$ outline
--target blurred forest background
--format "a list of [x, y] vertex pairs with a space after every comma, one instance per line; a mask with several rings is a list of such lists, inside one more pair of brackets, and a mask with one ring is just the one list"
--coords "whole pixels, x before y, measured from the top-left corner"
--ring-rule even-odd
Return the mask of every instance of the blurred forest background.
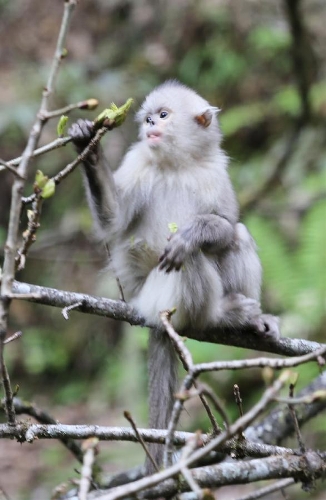
[[[243, 218], [256, 239], [264, 269], [263, 305], [265, 310], [281, 316], [283, 335], [325, 341], [326, 251], [326, 0], [201, 0], [94, 0], [78, 2], [67, 41], [68, 57], [64, 60], [53, 102], [54, 109], [93, 96], [100, 100], [99, 110], [92, 112], [75, 111], [70, 117], [70, 123], [79, 117], [92, 118], [113, 101], [121, 105], [129, 96], [135, 99], [135, 111], [148, 91], [167, 78], [176, 78], [192, 87], [219, 108], [225, 148], [230, 158], [230, 173], [241, 203]], [[127, 408], [141, 427], [146, 425], [147, 406], [146, 399], [146, 331], [102, 318], [72, 312], [66, 322], [59, 310], [15, 300], [11, 308], [10, 330], [23, 330], [22, 338], [6, 347], [6, 358], [13, 386], [20, 384], [19, 396], [32, 401], [63, 423], [90, 423], [108, 425], [128, 425], [121, 414]], [[54, 49], [62, 13], [62, 2], [27, 0], [0, 0], [0, 125], [1, 159], [8, 160], [20, 155], [36, 113]], [[25, 270], [18, 275], [19, 280], [57, 288], [118, 298], [115, 282], [102, 272], [105, 256], [94, 237], [90, 214], [84, 198], [81, 177], [77, 171], [59, 186], [54, 197], [44, 203], [41, 225], [36, 242], [30, 251]], [[48, 499], [50, 489], [69, 477], [76, 477], [76, 461], [60, 443], [42, 441], [31, 445], [1, 440], [0, 445], [0, 486], [11, 499]], [[260, 371], [214, 373], [207, 378], [226, 404], [230, 415], [238, 415], [232, 394], [234, 382], [240, 384], [245, 410], [256, 400], [264, 385]], [[101, 443], [99, 461], [105, 471], [115, 472], [143, 462], [140, 447], [134, 444]], [[106, 136], [103, 143], [112, 168], [116, 168], [128, 147], [138, 136], [135, 125], [130, 115], [124, 125]], [[196, 362], [256, 356], [257, 352], [187, 341]], [[26, 195], [31, 193], [35, 170], [39, 168], [48, 175], [53, 175], [76, 156], [69, 145], [32, 162]], [[0, 176], [0, 247], [4, 245], [8, 219], [12, 174], [1, 171]], [[321, 417], [303, 430], [306, 444], [326, 449], [325, 422]], [[207, 421], [199, 405], [192, 402], [184, 419], [184, 430], [207, 428]], [[298, 369], [300, 389], [318, 374], [318, 366], [311, 364]], [[42, 145], [56, 138], [56, 123], [50, 122], [44, 130]], [[288, 498], [322, 498], [322, 493], [303, 493], [298, 486]], [[233, 489], [235, 498], [244, 487]]]

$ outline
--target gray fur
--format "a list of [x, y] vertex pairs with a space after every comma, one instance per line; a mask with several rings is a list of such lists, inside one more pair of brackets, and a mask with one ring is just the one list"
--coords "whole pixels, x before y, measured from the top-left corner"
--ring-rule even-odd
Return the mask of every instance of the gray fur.
[[[260, 332], [267, 328], [262, 320], [259, 302], [261, 281], [261, 268], [254, 241], [245, 226], [238, 222], [238, 204], [227, 172], [228, 160], [220, 145], [221, 137], [215, 108], [192, 90], [174, 81], [169, 81], [153, 90], [145, 100], [136, 117], [140, 125], [139, 141], [132, 146], [125, 156], [120, 167], [113, 176], [100, 148], [92, 154], [84, 164], [84, 175], [88, 199], [95, 219], [103, 237], [110, 247], [112, 269], [120, 281], [126, 299], [157, 329], [150, 334], [149, 354], [150, 426], [156, 428], [166, 428], [170, 417], [176, 380], [176, 356], [160, 324], [159, 312], [165, 309], [178, 308], [172, 319], [175, 328], [203, 328], [216, 325], [238, 327], [254, 323]], [[93, 135], [91, 122], [80, 120], [69, 129], [77, 150], [83, 149]], [[162, 455], [158, 445], [152, 449], [160, 464]], [[278, 329], [274, 324], [267, 326], [271, 331]], [[178, 229], [171, 234], [171, 224]]]

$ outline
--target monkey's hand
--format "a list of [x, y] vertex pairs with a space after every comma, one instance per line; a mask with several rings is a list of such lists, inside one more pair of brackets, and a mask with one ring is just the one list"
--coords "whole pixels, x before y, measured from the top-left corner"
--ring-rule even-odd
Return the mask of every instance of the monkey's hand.
[[196, 250], [196, 247], [192, 244], [191, 239], [186, 236], [188, 235], [181, 231], [172, 235], [169, 242], [165, 248], [163, 253], [159, 259], [159, 269], [169, 273], [173, 270], [179, 271], [184, 263], [185, 259], [192, 253]]
[[88, 144], [95, 134], [94, 123], [89, 120], [79, 119], [69, 128], [68, 133], [71, 138], [74, 145], [79, 154]]

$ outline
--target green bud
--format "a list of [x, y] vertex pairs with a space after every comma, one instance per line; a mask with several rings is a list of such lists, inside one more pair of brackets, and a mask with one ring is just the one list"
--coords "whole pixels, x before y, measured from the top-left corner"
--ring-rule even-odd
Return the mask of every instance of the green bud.
[[176, 233], [178, 229], [178, 227], [177, 223], [173, 222], [172, 222], [168, 224], [169, 231], [172, 233]]
[[62, 115], [59, 120], [59, 121], [57, 125], [57, 133], [58, 137], [63, 137], [68, 120], [68, 116], [64, 115]]
[[35, 186], [40, 189], [43, 189], [48, 180], [48, 177], [44, 175], [42, 171], [38, 170], [37, 170], [35, 178]]
[[53, 179], [49, 179], [42, 190], [41, 195], [41, 197], [44, 199], [49, 198], [54, 195], [55, 189], [55, 182]]
[[110, 108], [105, 109], [102, 113], [101, 112], [94, 121], [95, 128], [98, 128], [102, 126], [105, 126], [111, 129], [120, 126], [124, 121], [130, 108], [132, 103], [133, 103], [133, 99], [129, 98], [123, 106], [118, 107], [113, 103], [111, 103]]

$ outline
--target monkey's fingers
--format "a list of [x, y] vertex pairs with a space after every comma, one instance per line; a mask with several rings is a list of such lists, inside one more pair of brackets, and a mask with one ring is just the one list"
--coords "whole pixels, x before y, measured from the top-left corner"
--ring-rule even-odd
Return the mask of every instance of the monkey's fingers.
[[182, 266], [182, 262], [175, 259], [171, 258], [170, 253], [169, 251], [165, 251], [161, 256], [159, 259], [160, 264], [159, 266], [159, 270], [165, 270], [166, 273], [169, 273], [174, 270], [178, 271], [180, 270]]
[[68, 133], [72, 139], [73, 143], [78, 147], [82, 147], [87, 145], [94, 135], [94, 123], [89, 120], [80, 119], [69, 127]]

